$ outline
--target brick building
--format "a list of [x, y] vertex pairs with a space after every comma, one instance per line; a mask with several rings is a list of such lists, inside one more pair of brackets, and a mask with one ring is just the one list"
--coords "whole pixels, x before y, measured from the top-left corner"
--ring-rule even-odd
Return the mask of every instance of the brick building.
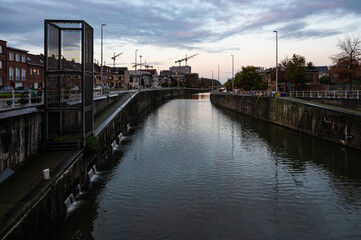
[[35, 89], [43, 89], [44, 85], [44, 57], [41, 53], [41, 55], [37, 55], [29, 54], [28, 52], [27, 56], [28, 74], [29, 72], [27, 80], [29, 84], [29, 87]]
[[44, 82], [44, 55], [39, 55], [29, 54], [27, 50], [24, 50], [7, 46], [7, 42], [3, 40], [0, 40], [0, 87], [8, 86], [12, 86], [14, 89], [18, 87], [28, 87], [32, 89], [42, 89]]
[[29, 87], [29, 83], [27, 81], [28, 66], [27, 65], [27, 53], [28, 51], [7, 46], [7, 42], [0, 39], [0, 62], [1, 60], [0, 67], [0, 74], [1, 78], [0, 82], [1, 86], [12, 86], [13, 88], [20, 87]]
[[5, 86], [6, 70], [5, 72], [6, 66], [6, 42], [2, 40], [0, 40], [0, 87], [1, 87]]

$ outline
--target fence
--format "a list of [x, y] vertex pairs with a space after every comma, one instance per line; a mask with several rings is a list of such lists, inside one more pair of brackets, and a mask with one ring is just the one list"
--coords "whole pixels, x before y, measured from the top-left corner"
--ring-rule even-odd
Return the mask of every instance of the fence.
[[[44, 96], [43, 91], [39, 90], [32, 90], [28, 91], [16, 91], [4, 93], [0, 93], [0, 110], [4, 109], [15, 108], [20, 108], [30, 106], [38, 105], [44, 103]], [[62, 102], [72, 101], [81, 99], [81, 90], [63, 90], [60, 97]], [[128, 92], [128, 90], [116, 89], [103, 89], [103, 95], [114, 94], [125, 92]], [[94, 89], [93, 94], [94, 97], [97, 97], [101, 96], [101, 91], [97, 89]]]
[[361, 90], [333, 90], [331, 91], [291, 91], [290, 94], [291, 97], [300, 97], [319, 98], [335, 98], [354, 99], [360, 99]]

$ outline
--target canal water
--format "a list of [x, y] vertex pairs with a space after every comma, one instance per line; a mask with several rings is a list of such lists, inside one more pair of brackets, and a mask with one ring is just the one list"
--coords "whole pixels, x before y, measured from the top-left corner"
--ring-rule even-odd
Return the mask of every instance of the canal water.
[[180, 99], [169, 101], [150, 113], [135, 126], [110, 157], [111, 163], [96, 173], [88, 189], [79, 196], [74, 208], [51, 234], [50, 239], [250, 239], [361, 239], [361, 152], [351, 149], [213, 106], [209, 100], [209, 95], [202, 94], [190, 99]]

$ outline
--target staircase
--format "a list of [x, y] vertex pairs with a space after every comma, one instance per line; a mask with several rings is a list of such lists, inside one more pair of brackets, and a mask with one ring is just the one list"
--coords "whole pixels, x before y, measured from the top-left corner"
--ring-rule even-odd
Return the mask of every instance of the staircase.
[[48, 141], [43, 144], [43, 151], [54, 151], [71, 150], [76, 150], [80, 149], [81, 145], [81, 140], [68, 140], [56, 141], [52, 140], [54, 141]]

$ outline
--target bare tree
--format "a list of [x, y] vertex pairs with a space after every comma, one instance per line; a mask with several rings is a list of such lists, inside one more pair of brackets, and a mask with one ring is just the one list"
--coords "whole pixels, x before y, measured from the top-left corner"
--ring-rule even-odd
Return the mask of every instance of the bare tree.
[[356, 77], [359, 70], [360, 63], [361, 57], [361, 39], [360, 35], [354, 36], [349, 36], [347, 35], [344, 40], [338, 40], [337, 47], [340, 51], [339, 53], [331, 57], [331, 58], [335, 65], [332, 69], [333, 73], [338, 75], [341, 80], [350, 84], [350, 91], [352, 88], [352, 84]]

